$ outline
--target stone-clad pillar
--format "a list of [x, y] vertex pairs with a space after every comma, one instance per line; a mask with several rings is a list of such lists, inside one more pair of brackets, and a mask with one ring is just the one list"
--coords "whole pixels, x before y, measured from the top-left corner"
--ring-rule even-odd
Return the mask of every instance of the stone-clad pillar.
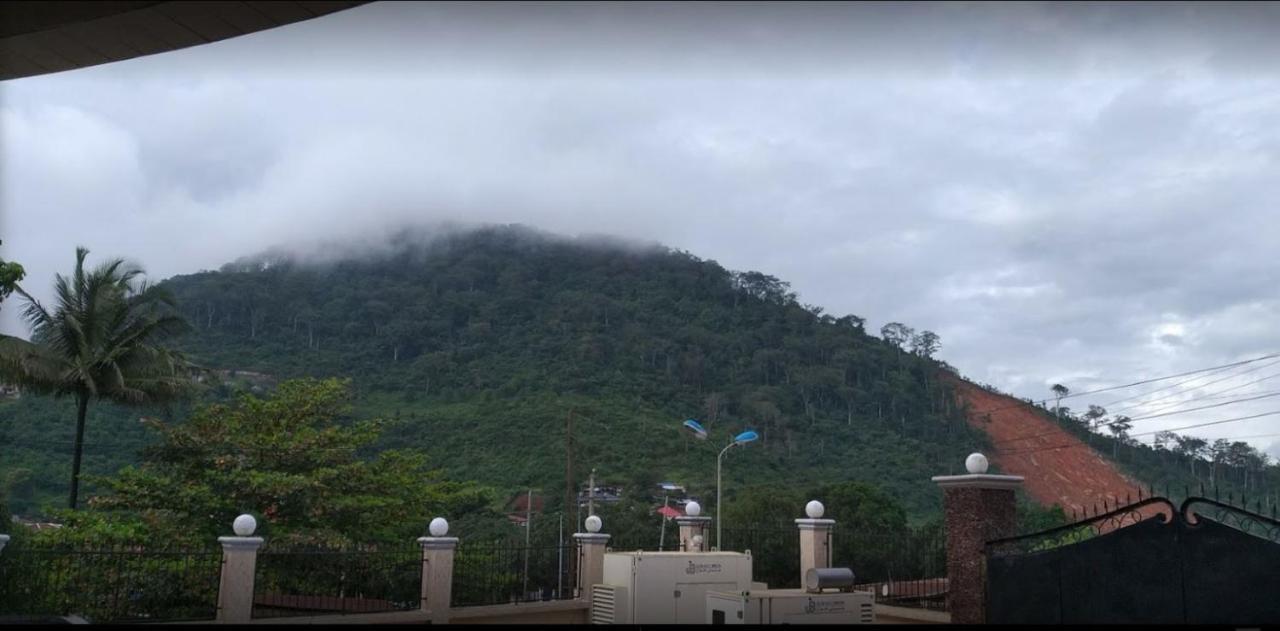
[[1014, 535], [1016, 524], [1015, 490], [1024, 482], [1021, 476], [986, 474], [987, 462], [984, 456], [974, 453], [966, 461], [968, 475], [936, 476], [931, 479], [944, 490], [944, 520], [947, 549], [948, 602], [952, 622], [958, 624], [985, 624], [985, 542]]

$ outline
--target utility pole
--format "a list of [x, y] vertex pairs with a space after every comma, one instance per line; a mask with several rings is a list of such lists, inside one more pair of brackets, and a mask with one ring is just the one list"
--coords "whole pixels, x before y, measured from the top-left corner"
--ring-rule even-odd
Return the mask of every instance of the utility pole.
[[[564, 507], [561, 512], [561, 552], [562, 558], [564, 553], [564, 516], [568, 511], [568, 507], [573, 506], [573, 532], [578, 532], [582, 524], [581, 508], [577, 505], [577, 489], [573, 481], [573, 407], [568, 409], [568, 414], [564, 419]], [[576, 554], [567, 559], [571, 574], [577, 561]], [[560, 565], [563, 567], [563, 560]]]
[[564, 510], [567, 511], [568, 506], [572, 504], [576, 505], [576, 491], [573, 476], [573, 460], [572, 427], [573, 409], [571, 408], [567, 416], [566, 423], [565, 448], [566, 473]]
[[[661, 526], [659, 550], [662, 551], [664, 548], [665, 528], [665, 524], [667, 520], [667, 516], [664, 512], [660, 517]], [[668, 505], [668, 494], [666, 490], [664, 490], [663, 505], [665, 509]]]
[[530, 550], [530, 538], [532, 523], [532, 489], [529, 489], [527, 494], [526, 520], [525, 525], [526, 529], [525, 546], [524, 572], [523, 587], [522, 592], [526, 598], [528, 594], [528, 573]]
[[559, 534], [558, 557], [558, 577], [556, 593], [556, 597], [559, 598], [563, 592], [564, 586], [564, 556], [564, 511], [562, 511], [559, 517]]
[[595, 514], [594, 509], [595, 479], [596, 470], [593, 466], [589, 480], [589, 491], [588, 512], [589, 516]]

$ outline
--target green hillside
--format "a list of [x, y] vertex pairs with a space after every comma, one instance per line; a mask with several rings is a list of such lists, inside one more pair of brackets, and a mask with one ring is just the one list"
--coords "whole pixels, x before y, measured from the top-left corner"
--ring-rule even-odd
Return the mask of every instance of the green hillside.
[[[211, 373], [205, 398], [223, 398], [239, 388], [268, 388], [276, 380], [298, 376], [351, 376], [357, 393], [356, 416], [378, 416], [395, 421], [382, 438], [389, 445], [421, 448], [454, 479], [480, 481], [505, 491], [541, 487], [553, 501], [564, 493], [566, 422], [572, 414], [575, 476], [580, 483], [593, 466], [604, 480], [630, 485], [674, 479], [703, 494], [714, 484], [716, 452], [731, 433], [755, 428], [763, 439], [726, 457], [726, 495], [747, 485], [861, 480], [890, 492], [917, 518], [936, 512], [941, 498], [928, 477], [951, 470], [986, 439], [968, 427], [937, 371], [948, 368], [930, 357], [934, 342], [918, 335], [892, 342], [867, 334], [859, 316], [833, 316], [800, 303], [785, 282], [759, 272], [733, 272], [687, 253], [596, 239], [564, 239], [515, 226], [430, 237], [405, 233], [375, 253], [323, 263], [268, 255], [165, 281], [194, 329], [175, 344]], [[41, 503], [62, 501], [68, 475], [73, 403], [26, 396], [0, 403], [1, 469], [17, 511], [36, 512]], [[180, 420], [186, 408], [123, 411], [103, 404], [92, 409], [86, 441], [86, 472], [104, 475], [133, 460], [148, 436], [137, 418], [145, 414]], [[694, 416], [711, 430], [711, 443], [694, 441], [679, 425]]]

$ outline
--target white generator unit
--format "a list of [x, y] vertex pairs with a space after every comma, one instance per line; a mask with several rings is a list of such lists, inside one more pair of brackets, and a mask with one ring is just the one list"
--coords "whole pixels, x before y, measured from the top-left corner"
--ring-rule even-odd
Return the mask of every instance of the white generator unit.
[[749, 592], [707, 592], [704, 623], [712, 624], [874, 624], [873, 596], [870, 592], [847, 591], [831, 591], [816, 593], [798, 589], [778, 589]]
[[752, 588], [752, 558], [748, 553], [732, 552], [689, 553], [685, 552], [609, 552], [604, 555], [603, 583], [592, 587], [592, 604], [591, 621], [595, 624], [702, 624], [706, 619], [706, 594], [711, 591], [742, 592]]

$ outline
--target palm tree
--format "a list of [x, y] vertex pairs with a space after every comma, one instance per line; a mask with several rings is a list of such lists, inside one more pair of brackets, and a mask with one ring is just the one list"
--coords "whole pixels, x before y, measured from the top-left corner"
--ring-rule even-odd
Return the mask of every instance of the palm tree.
[[111, 260], [86, 273], [84, 264], [88, 249], [77, 247], [75, 273], [69, 278], [57, 274], [55, 281], [56, 308], [51, 312], [19, 286], [16, 291], [26, 300], [22, 315], [32, 331], [31, 343], [5, 345], [0, 363], [5, 374], [24, 388], [57, 397], [73, 396], [77, 403], [77, 419], [69, 503], [73, 510], [77, 505], [82, 450], [87, 411], [91, 399], [134, 405], [172, 400], [184, 394], [189, 381], [186, 361], [179, 354], [156, 344], [165, 337], [186, 330], [186, 323], [172, 310], [173, 300], [164, 289], [143, 282], [134, 283], [143, 272], [119, 259]]

